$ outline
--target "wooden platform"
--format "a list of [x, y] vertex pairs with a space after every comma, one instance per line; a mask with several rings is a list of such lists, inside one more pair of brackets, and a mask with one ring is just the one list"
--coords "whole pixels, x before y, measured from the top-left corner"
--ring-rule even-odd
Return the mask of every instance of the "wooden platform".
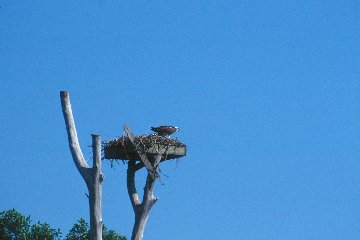
[[[175, 159], [182, 157], [186, 155], [186, 145], [182, 143], [176, 139], [172, 139], [166, 138], [152, 134], [153, 135], [136, 136], [134, 142], [141, 147], [145, 151], [149, 161], [153, 161], [156, 154], [161, 154], [167, 160]], [[104, 158], [110, 160], [118, 159], [121, 160], [139, 160], [140, 162], [140, 157], [137, 153], [134, 147], [131, 143], [128, 137], [123, 136], [118, 139], [113, 140], [108, 142], [103, 142], [103, 146]]]

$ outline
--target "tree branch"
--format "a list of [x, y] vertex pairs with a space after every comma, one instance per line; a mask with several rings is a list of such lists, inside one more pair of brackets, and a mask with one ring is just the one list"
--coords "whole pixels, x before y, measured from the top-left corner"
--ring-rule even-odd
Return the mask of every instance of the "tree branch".
[[[149, 171], [148, 173], [146, 183], [145, 185], [143, 199], [142, 204], [144, 207], [145, 208], [149, 208], [149, 211], [151, 208], [155, 203], [158, 199], [153, 195], [153, 191], [155, 184], [155, 182], [156, 178], [155, 180]], [[157, 171], [157, 169], [162, 157], [159, 153], [155, 156], [154, 167], [155, 171]]]
[[128, 194], [133, 208], [136, 215], [137, 210], [141, 203], [140, 202], [137, 192], [135, 182], [135, 174], [136, 170], [135, 165], [135, 160], [130, 160], [128, 161], [127, 178], [127, 184]]
[[62, 110], [65, 122], [68, 137], [68, 141], [73, 160], [80, 174], [84, 179], [87, 183], [89, 181], [89, 177], [90, 173], [89, 170], [89, 166], [86, 162], [83, 156], [78, 140], [77, 133], [73, 116], [70, 102], [69, 93], [64, 91], [61, 91], [60, 93]]
[[93, 160], [93, 168], [89, 167], [84, 158], [79, 144], [71, 107], [69, 96], [69, 92], [61, 91], [60, 94], [62, 109], [66, 127], [71, 154], [76, 167], [86, 183], [89, 193], [88, 197], [89, 201], [90, 215], [90, 240], [102, 240], [102, 214], [101, 205], [102, 185], [104, 178], [103, 174], [101, 172], [101, 139], [99, 135], [92, 134]]
[[124, 125], [124, 129], [128, 136], [131, 142], [135, 148], [135, 149], [140, 157], [142, 162], [145, 166], [147, 168], [148, 172], [150, 172], [154, 180], [156, 178], [156, 174], [153, 167], [148, 159], [146, 155], [145, 149], [142, 148], [138, 146], [134, 143], [135, 138], [130, 129], [127, 125]]
[[[144, 146], [142, 147], [137, 146], [134, 142], [135, 138], [130, 129], [124, 124], [124, 129], [134, 147], [141, 159], [140, 163], [136, 164], [135, 160], [129, 160], [128, 164], [127, 177], [127, 185], [129, 197], [134, 211], [135, 217], [135, 221], [132, 234], [131, 240], [142, 240], [144, 231], [151, 208], [156, 203], [157, 199], [153, 194], [153, 190], [155, 185], [156, 178], [158, 177], [157, 169], [158, 171], [158, 166], [162, 158], [162, 154], [156, 154], [154, 162], [151, 164], [146, 155], [146, 150]], [[144, 189], [144, 193], [143, 198], [141, 204], [138, 196], [135, 185], [135, 175], [136, 171], [140, 169], [145, 166], [148, 172], [146, 182]]]

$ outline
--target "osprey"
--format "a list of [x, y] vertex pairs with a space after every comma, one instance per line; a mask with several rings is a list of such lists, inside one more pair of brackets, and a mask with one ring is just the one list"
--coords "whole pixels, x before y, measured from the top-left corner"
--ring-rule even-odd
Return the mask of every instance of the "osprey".
[[165, 137], [166, 136], [168, 136], [170, 139], [170, 135], [180, 130], [179, 129], [178, 127], [170, 126], [160, 126], [158, 127], [151, 127], [151, 130], [157, 133], [157, 135]]

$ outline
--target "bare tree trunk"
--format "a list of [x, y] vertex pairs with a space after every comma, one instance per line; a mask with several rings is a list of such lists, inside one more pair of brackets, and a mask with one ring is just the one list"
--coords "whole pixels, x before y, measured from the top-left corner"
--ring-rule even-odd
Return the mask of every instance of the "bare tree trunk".
[[102, 183], [104, 179], [104, 175], [101, 172], [101, 139], [99, 135], [92, 135], [93, 149], [93, 164], [90, 184], [87, 184], [88, 189], [89, 193], [90, 218], [90, 236], [91, 240], [102, 240], [102, 207], [101, 203], [102, 195]]
[[65, 122], [70, 150], [75, 164], [80, 174], [83, 178], [87, 186], [89, 193], [90, 221], [90, 240], [102, 240], [102, 216], [101, 203], [102, 183], [104, 179], [104, 176], [101, 172], [101, 136], [92, 134], [93, 162], [93, 168], [89, 167], [84, 158], [79, 144], [73, 116], [68, 92], [62, 91], [60, 93], [62, 109]]
[[[136, 190], [135, 183], [135, 175], [136, 171], [135, 162], [136, 161], [130, 160], [128, 164], [127, 179], [128, 192], [130, 200], [132, 204], [135, 216], [135, 222], [133, 228], [131, 240], [142, 240], [144, 231], [151, 209], [158, 199], [153, 195], [153, 191], [155, 184], [155, 180], [152, 173], [148, 172], [146, 183], [144, 189], [144, 193], [143, 198], [141, 203]], [[154, 168], [158, 168], [157, 167], [161, 159], [161, 155], [157, 155], [154, 164]]]
[[[151, 209], [158, 199], [153, 195], [153, 190], [155, 185], [155, 181], [158, 175], [157, 169], [162, 157], [160, 154], [156, 154], [153, 164], [150, 163], [143, 151], [143, 149], [139, 149], [136, 145], [135, 147], [141, 159], [148, 172], [142, 202], [140, 202], [137, 192], [135, 184], [135, 175], [136, 171], [140, 169], [136, 164], [135, 160], [129, 160], [128, 164], [127, 177], [127, 185], [129, 197], [134, 211], [135, 217], [135, 222], [133, 228], [131, 240], [142, 240], [144, 231], [149, 215]], [[130, 139], [133, 143], [133, 136], [130, 129], [125, 125], [124, 128]]]

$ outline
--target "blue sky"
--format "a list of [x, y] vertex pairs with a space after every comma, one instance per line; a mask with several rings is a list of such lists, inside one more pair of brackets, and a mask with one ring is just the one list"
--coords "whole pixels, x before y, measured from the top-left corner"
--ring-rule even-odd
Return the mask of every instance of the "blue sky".
[[[192, 1], [170, 2], [92, 0], [86, 1], [16, 1], [0, 0], [0, 58], [1, 90], [0, 191], [0, 210], [15, 208], [36, 220], [45, 221], [67, 232], [80, 216], [89, 219], [85, 184], [75, 168], [69, 151], [59, 96], [61, 90], [69, 91], [81, 146], [87, 159], [91, 158], [91, 132], [100, 134], [103, 140], [110, 140], [123, 134], [122, 125], [127, 123], [135, 134], [149, 133], [150, 126], [169, 124], [179, 126], [181, 131], [174, 136], [188, 145], [188, 155], [178, 161], [161, 164], [165, 174], [154, 190], [159, 200], [152, 210], [143, 239], [219, 239], [354, 240], [360, 238], [360, 149], [359, 145], [360, 87], [360, 6], [358, 1]], [[126, 165], [120, 164], [111, 169], [104, 161], [103, 216], [106, 226], [130, 237], [134, 217], [125, 184]], [[145, 173], [139, 175], [138, 190], [142, 189]]]

